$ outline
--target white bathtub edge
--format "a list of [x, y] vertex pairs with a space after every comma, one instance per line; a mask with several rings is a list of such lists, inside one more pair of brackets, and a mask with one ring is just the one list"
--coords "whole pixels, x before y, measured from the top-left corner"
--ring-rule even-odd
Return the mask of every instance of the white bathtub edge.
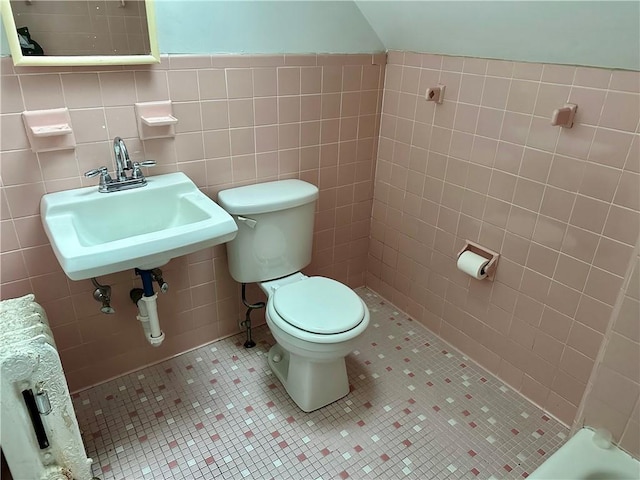
[[610, 480], [640, 480], [640, 462], [622, 450], [614, 446], [608, 449], [599, 448], [593, 441], [593, 430], [586, 428], [582, 428], [528, 477], [529, 480], [556, 480], [560, 479], [569, 480], [595, 479]]

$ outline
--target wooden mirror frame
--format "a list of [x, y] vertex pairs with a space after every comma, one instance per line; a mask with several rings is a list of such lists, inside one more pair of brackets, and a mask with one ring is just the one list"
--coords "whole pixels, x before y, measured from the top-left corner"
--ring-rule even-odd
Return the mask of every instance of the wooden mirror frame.
[[157, 38], [156, 20], [154, 4], [154, 0], [145, 0], [145, 4], [149, 37], [149, 41], [151, 52], [147, 54], [137, 55], [111, 55], [69, 56], [23, 56], [17, 33], [17, 29], [13, 15], [10, 0], [0, 0], [0, 10], [14, 66], [85, 66], [108, 65], [128, 65], [160, 63], [160, 56]]

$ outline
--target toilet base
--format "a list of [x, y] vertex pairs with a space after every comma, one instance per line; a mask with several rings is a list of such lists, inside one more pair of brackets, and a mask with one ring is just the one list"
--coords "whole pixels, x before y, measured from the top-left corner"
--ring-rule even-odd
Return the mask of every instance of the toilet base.
[[327, 362], [314, 362], [289, 352], [276, 343], [268, 352], [268, 362], [271, 369], [283, 385], [292, 399], [303, 411], [308, 412], [314, 411], [338, 400], [349, 393], [349, 383], [346, 370], [345, 358], [341, 357]]

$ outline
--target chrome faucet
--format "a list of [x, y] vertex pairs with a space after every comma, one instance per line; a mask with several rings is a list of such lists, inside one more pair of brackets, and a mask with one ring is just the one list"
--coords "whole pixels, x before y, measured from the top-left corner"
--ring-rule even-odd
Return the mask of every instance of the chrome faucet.
[[[100, 180], [98, 188], [99, 192], [106, 193], [145, 186], [147, 182], [142, 172], [141, 167], [148, 167], [157, 165], [154, 160], [148, 160], [140, 162], [131, 162], [124, 140], [120, 137], [115, 137], [113, 144], [116, 168], [113, 179], [109, 174], [107, 168], [103, 166], [85, 173], [85, 177], [91, 177], [100, 175]], [[127, 176], [127, 171], [132, 171], [131, 176]]]
[[127, 181], [126, 170], [131, 170], [132, 166], [126, 146], [122, 138], [118, 136], [119, 137], [115, 137], [113, 145], [116, 165], [116, 169], [115, 176], [117, 181]]

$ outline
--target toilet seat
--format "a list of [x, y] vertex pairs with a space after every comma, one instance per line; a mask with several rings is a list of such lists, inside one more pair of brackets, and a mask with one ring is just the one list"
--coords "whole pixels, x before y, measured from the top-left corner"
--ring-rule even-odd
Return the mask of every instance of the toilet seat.
[[283, 321], [296, 328], [312, 334], [333, 335], [350, 331], [361, 323], [364, 317], [365, 309], [361, 299], [350, 288], [339, 282], [325, 277], [310, 277], [303, 280], [285, 285], [275, 290], [272, 301], [274, 310]]

